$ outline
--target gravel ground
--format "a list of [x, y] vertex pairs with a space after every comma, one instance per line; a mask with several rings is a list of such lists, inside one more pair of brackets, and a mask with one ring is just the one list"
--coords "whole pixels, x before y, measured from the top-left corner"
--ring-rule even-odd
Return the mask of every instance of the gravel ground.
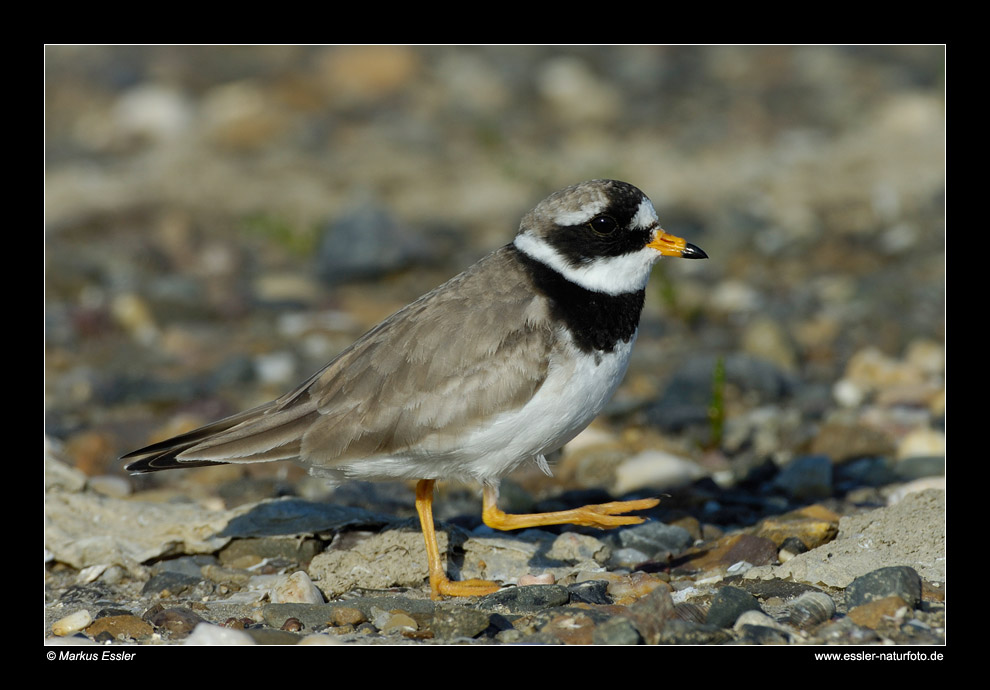
[[[685, 644], [708, 645], [944, 644], [945, 571], [944, 308], [945, 51], [942, 46], [778, 47], [344, 47], [50, 46], [46, 51], [45, 639], [48, 644]], [[661, 262], [654, 275], [631, 371], [604, 415], [555, 459], [553, 477], [521, 471], [502, 490], [507, 508], [550, 509], [613, 497], [664, 496], [645, 525], [606, 534], [574, 529], [493, 534], [481, 525], [477, 487], [445, 486], [437, 502], [454, 575], [498, 577], [508, 588], [479, 601], [430, 603], [410, 487], [400, 484], [325, 486], [289, 465], [208, 468], [131, 479], [115, 458], [134, 448], [275, 397], [319, 367], [374, 323], [510, 239], [523, 212], [554, 189], [597, 176], [627, 180], [651, 195], [666, 228], [705, 249], [708, 262]]]

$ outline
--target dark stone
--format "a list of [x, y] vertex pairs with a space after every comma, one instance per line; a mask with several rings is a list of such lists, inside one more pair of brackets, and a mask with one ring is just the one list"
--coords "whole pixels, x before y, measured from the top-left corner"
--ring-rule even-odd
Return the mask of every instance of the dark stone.
[[566, 605], [569, 600], [569, 594], [567, 589], [560, 585], [528, 585], [530, 586], [514, 587], [500, 590], [481, 599], [478, 605], [483, 610], [493, 610], [504, 607], [512, 611], [529, 611]]
[[430, 253], [430, 245], [406, 227], [397, 222], [384, 207], [370, 200], [350, 210], [327, 225], [324, 229], [317, 255], [317, 274], [328, 284], [337, 285], [351, 281], [376, 278], [426, 260]]
[[796, 458], [785, 467], [776, 478], [774, 484], [789, 496], [799, 500], [817, 499], [827, 497], [832, 494], [832, 464], [828, 457], [821, 455], [810, 455]]
[[166, 632], [170, 638], [176, 639], [188, 636], [199, 623], [205, 622], [203, 618], [188, 608], [182, 607], [153, 610], [145, 614], [144, 619], [158, 630]]
[[688, 531], [681, 527], [668, 525], [658, 521], [653, 521], [630, 527], [609, 535], [608, 542], [620, 548], [633, 548], [645, 554], [650, 558], [664, 560], [670, 555], [680, 554], [694, 542]]
[[788, 639], [781, 631], [767, 626], [753, 625], [743, 625], [741, 628], [742, 637], [741, 641], [747, 644], [767, 645], [772, 644], [779, 644], [784, 645], [788, 644]]
[[706, 622], [723, 628], [731, 627], [742, 613], [751, 610], [761, 611], [760, 605], [754, 596], [742, 589], [731, 586], [724, 586], [716, 594], [709, 609]]
[[151, 566], [151, 571], [153, 575], [158, 575], [166, 573], [189, 576], [191, 578], [196, 578], [197, 582], [203, 579], [201, 575], [201, 568], [206, 565], [215, 565], [219, 562], [216, 557], [209, 555], [195, 555], [191, 556], [185, 556], [158, 561]]
[[168, 591], [172, 596], [187, 592], [201, 585], [207, 586], [200, 575], [188, 575], [180, 572], [166, 571], [152, 576], [141, 590], [143, 595], [156, 595]]
[[608, 621], [595, 627], [592, 634], [594, 645], [635, 645], [644, 643], [642, 637], [631, 621], [622, 617], [614, 617]]
[[786, 551], [792, 554], [797, 555], [808, 551], [807, 547], [802, 540], [793, 536], [785, 539], [780, 548], [781, 551]]
[[297, 618], [306, 630], [322, 630], [333, 623], [335, 609], [358, 609], [367, 621], [373, 618], [375, 609], [390, 611], [397, 609], [403, 610], [415, 618], [432, 616], [437, 606], [431, 601], [400, 596], [382, 597], [357, 597], [338, 602], [332, 602], [324, 604], [303, 604], [299, 603], [269, 604], [262, 609], [262, 615], [265, 623], [272, 628], [280, 629], [288, 618]]
[[459, 606], [450, 608], [441, 608], [435, 612], [429, 625], [430, 629], [438, 639], [447, 640], [458, 638], [475, 638], [490, 627], [492, 615], [486, 612]]
[[288, 498], [259, 504], [252, 510], [231, 520], [219, 536], [234, 537], [250, 537], [283, 536], [337, 531], [347, 527], [359, 526], [366, 527], [379, 527], [396, 522], [394, 518], [370, 512], [362, 509], [308, 501], [296, 498]]
[[323, 550], [323, 543], [314, 539], [299, 540], [295, 538], [273, 537], [269, 538], [235, 539], [219, 552], [219, 560], [221, 564], [228, 566], [243, 558], [252, 556], [262, 559], [277, 559], [297, 563], [306, 563]]
[[612, 603], [612, 599], [608, 592], [608, 582], [601, 580], [592, 580], [573, 584], [567, 587], [570, 597], [570, 603], [584, 603], [598, 605], [607, 605]]
[[263, 645], [292, 645], [296, 644], [302, 639], [301, 635], [295, 633], [267, 628], [248, 628], [243, 631], [249, 635], [256, 644]]
[[710, 624], [704, 624], [685, 620], [673, 619], [667, 621], [658, 640], [659, 644], [697, 645], [712, 644], [720, 644], [728, 641], [732, 638], [729, 633], [718, 626]]
[[849, 609], [891, 596], [897, 596], [914, 609], [920, 603], [922, 587], [920, 575], [912, 568], [908, 566], [893, 566], [878, 569], [857, 578], [846, 588], [846, 602]]

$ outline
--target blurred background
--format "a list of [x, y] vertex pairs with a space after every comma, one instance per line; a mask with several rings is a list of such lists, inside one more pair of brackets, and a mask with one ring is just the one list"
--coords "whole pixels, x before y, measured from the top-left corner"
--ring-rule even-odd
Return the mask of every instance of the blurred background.
[[[826, 455], [834, 463], [865, 457], [944, 457], [945, 118], [943, 46], [436, 46], [50, 46], [46, 48], [45, 433], [65, 459], [91, 476], [115, 476], [122, 487], [193, 481], [194, 471], [125, 479], [117, 456], [134, 448], [271, 399], [294, 386], [381, 319], [511, 239], [523, 214], [548, 193], [586, 179], [610, 177], [636, 184], [652, 198], [665, 228], [706, 250], [708, 261], [662, 261], [655, 270], [634, 363], [612, 406], [556, 474], [568, 486], [604, 485], [617, 494], [641, 486], [618, 466], [642, 450], [662, 451], [693, 467], [684, 477], [714, 476], [723, 484], [807, 454]], [[252, 469], [267, 481], [251, 495], [285, 492], [296, 471], [283, 465]]]

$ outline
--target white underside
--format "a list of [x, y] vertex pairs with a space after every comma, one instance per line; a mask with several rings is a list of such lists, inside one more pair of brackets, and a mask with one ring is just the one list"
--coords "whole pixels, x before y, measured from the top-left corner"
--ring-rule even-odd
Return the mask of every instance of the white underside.
[[416, 452], [392, 457], [363, 458], [319, 473], [340, 479], [382, 479], [387, 478], [420, 479], [456, 478], [492, 483], [528, 460], [542, 461], [542, 456], [558, 449], [572, 439], [596, 417], [611, 397], [624, 376], [636, 335], [628, 342], [619, 344], [613, 352], [597, 357], [575, 352], [564, 361], [552, 362], [547, 380], [534, 397], [522, 408], [498, 414], [483, 425], [431, 437], [418, 446]]

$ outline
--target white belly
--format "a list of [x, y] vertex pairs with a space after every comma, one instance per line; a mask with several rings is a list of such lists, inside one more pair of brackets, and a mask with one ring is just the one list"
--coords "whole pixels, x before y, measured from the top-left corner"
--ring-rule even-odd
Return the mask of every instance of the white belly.
[[598, 357], [580, 354], [552, 363], [546, 380], [534, 397], [522, 408], [498, 414], [483, 424], [435, 437], [412, 453], [398, 457], [364, 458], [338, 467], [333, 475], [354, 479], [392, 478], [421, 479], [457, 478], [484, 482], [499, 479], [522, 463], [555, 451], [572, 439], [596, 417], [611, 397], [625, 374], [636, 335], [627, 343], [619, 343], [613, 352]]

